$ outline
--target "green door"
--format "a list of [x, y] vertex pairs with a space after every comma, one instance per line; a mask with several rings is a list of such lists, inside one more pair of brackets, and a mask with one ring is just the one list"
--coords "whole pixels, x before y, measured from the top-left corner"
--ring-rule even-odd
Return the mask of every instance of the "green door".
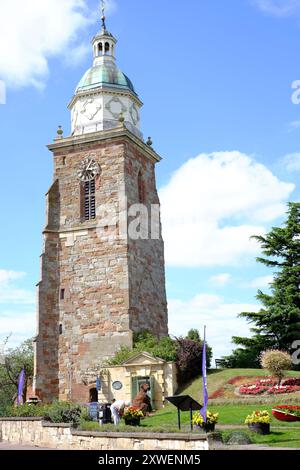
[[139, 392], [140, 390], [141, 385], [147, 383], [150, 387], [150, 391], [148, 392], [149, 398], [150, 396], [151, 404], [152, 408], [154, 408], [154, 392], [155, 380], [153, 376], [147, 377], [132, 377], [132, 391], [131, 395], [133, 400]]
[[137, 377], [132, 377], [132, 381], [131, 394], [132, 402], [138, 393], [139, 391], [139, 378]]

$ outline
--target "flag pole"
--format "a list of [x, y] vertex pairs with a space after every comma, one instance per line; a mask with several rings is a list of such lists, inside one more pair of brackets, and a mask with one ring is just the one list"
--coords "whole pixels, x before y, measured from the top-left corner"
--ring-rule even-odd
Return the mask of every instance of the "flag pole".
[[206, 423], [207, 419], [207, 406], [208, 402], [207, 381], [207, 375], [206, 354], [206, 326], [204, 326], [204, 337], [203, 341], [202, 362], [202, 368], [203, 388], [203, 406], [200, 412], [202, 416], [205, 423]]
[[18, 381], [18, 389], [17, 404], [19, 407], [22, 403], [23, 399], [23, 390], [25, 382], [25, 369], [23, 368], [20, 373]]

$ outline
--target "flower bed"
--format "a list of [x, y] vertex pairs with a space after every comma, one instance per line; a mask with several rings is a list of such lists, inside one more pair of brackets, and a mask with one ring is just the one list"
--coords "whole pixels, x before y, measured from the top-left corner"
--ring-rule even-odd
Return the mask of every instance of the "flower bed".
[[276, 384], [276, 379], [269, 377], [267, 378], [256, 379], [255, 382], [250, 383], [243, 385], [239, 386], [239, 393], [242, 395], [259, 395], [263, 394], [270, 395], [276, 395], [281, 394], [294, 393], [300, 391], [300, 385], [293, 385], [298, 383], [299, 379], [296, 378], [286, 379], [280, 386]]
[[244, 381], [246, 377], [244, 376], [236, 376], [232, 378], [226, 382], [230, 385], [235, 385], [242, 380], [243, 381]]
[[209, 399], [229, 398], [233, 398], [240, 395], [241, 396], [249, 397], [274, 395], [295, 393], [300, 391], [300, 378], [287, 378], [283, 380], [281, 386], [276, 385], [278, 381], [276, 378], [268, 376], [257, 377], [241, 376], [235, 376], [228, 380], [225, 385], [224, 385], [209, 395]]
[[224, 396], [225, 391], [224, 387], [221, 388], [212, 393], [209, 397], [209, 399], [213, 399], [220, 398]]
[[268, 389], [267, 393], [270, 394], [274, 394], [289, 393], [293, 393], [299, 391], [300, 391], [300, 386], [282, 385], [281, 386], [275, 385], [275, 386]]
[[282, 385], [297, 386], [299, 386], [300, 388], [300, 378], [289, 378], [291, 379], [287, 379], [283, 380]]
[[254, 385], [244, 385], [239, 388], [239, 392], [240, 394], [249, 395], [259, 395], [265, 393], [268, 389], [268, 387], [260, 385], [252, 384]]
[[276, 408], [272, 409], [272, 413], [275, 417], [277, 419], [281, 421], [289, 422], [293, 422], [300, 421], [300, 406], [280, 405], [282, 406], [277, 406]]

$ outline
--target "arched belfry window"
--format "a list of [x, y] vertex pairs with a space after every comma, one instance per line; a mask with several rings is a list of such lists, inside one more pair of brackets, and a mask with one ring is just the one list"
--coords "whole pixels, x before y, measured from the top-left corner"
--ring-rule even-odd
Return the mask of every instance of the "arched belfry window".
[[108, 42], [106, 42], [105, 45], [105, 55], [108, 55], [110, 50], [110, 46]]
[[139, 203], [143, 204], [144, 203], [146, 198], [145, 191], [145, 185], [143, 177], [141, 170], [138, 175], [138, 187]]
[[88, 221], [88, 220], [92, 220], [96, 218], [96, 196], [95, 192], [96, 188], [95, 179], [92, 179], [88, 181], [83, 182], [81, 187], [82, 215], [82, 219]]
[[103, 54], [103, 47], [102, 43], [99, 43], [98, 48], [98, 54], [101, 55]]

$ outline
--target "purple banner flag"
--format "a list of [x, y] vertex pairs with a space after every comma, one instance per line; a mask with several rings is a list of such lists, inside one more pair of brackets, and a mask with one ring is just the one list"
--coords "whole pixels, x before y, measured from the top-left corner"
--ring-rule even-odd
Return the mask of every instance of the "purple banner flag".
[[25, 380], [25, 372], [23, 368], [19, 376], [18, 385], [18, 395], [17, 404], [20, 405], [22, 404], [23, 396], [23, 391]]
[[206, 328], [205, 326], [204, 331], [203, 349], [202, 356], [202, 366], [203, 386], [203, 406], [200, 412], [203, 418], [205, 423], [206, 423], [207, 419], [207, 407], [208, 401], [207, 382], [207, 378], [206, 357]]

